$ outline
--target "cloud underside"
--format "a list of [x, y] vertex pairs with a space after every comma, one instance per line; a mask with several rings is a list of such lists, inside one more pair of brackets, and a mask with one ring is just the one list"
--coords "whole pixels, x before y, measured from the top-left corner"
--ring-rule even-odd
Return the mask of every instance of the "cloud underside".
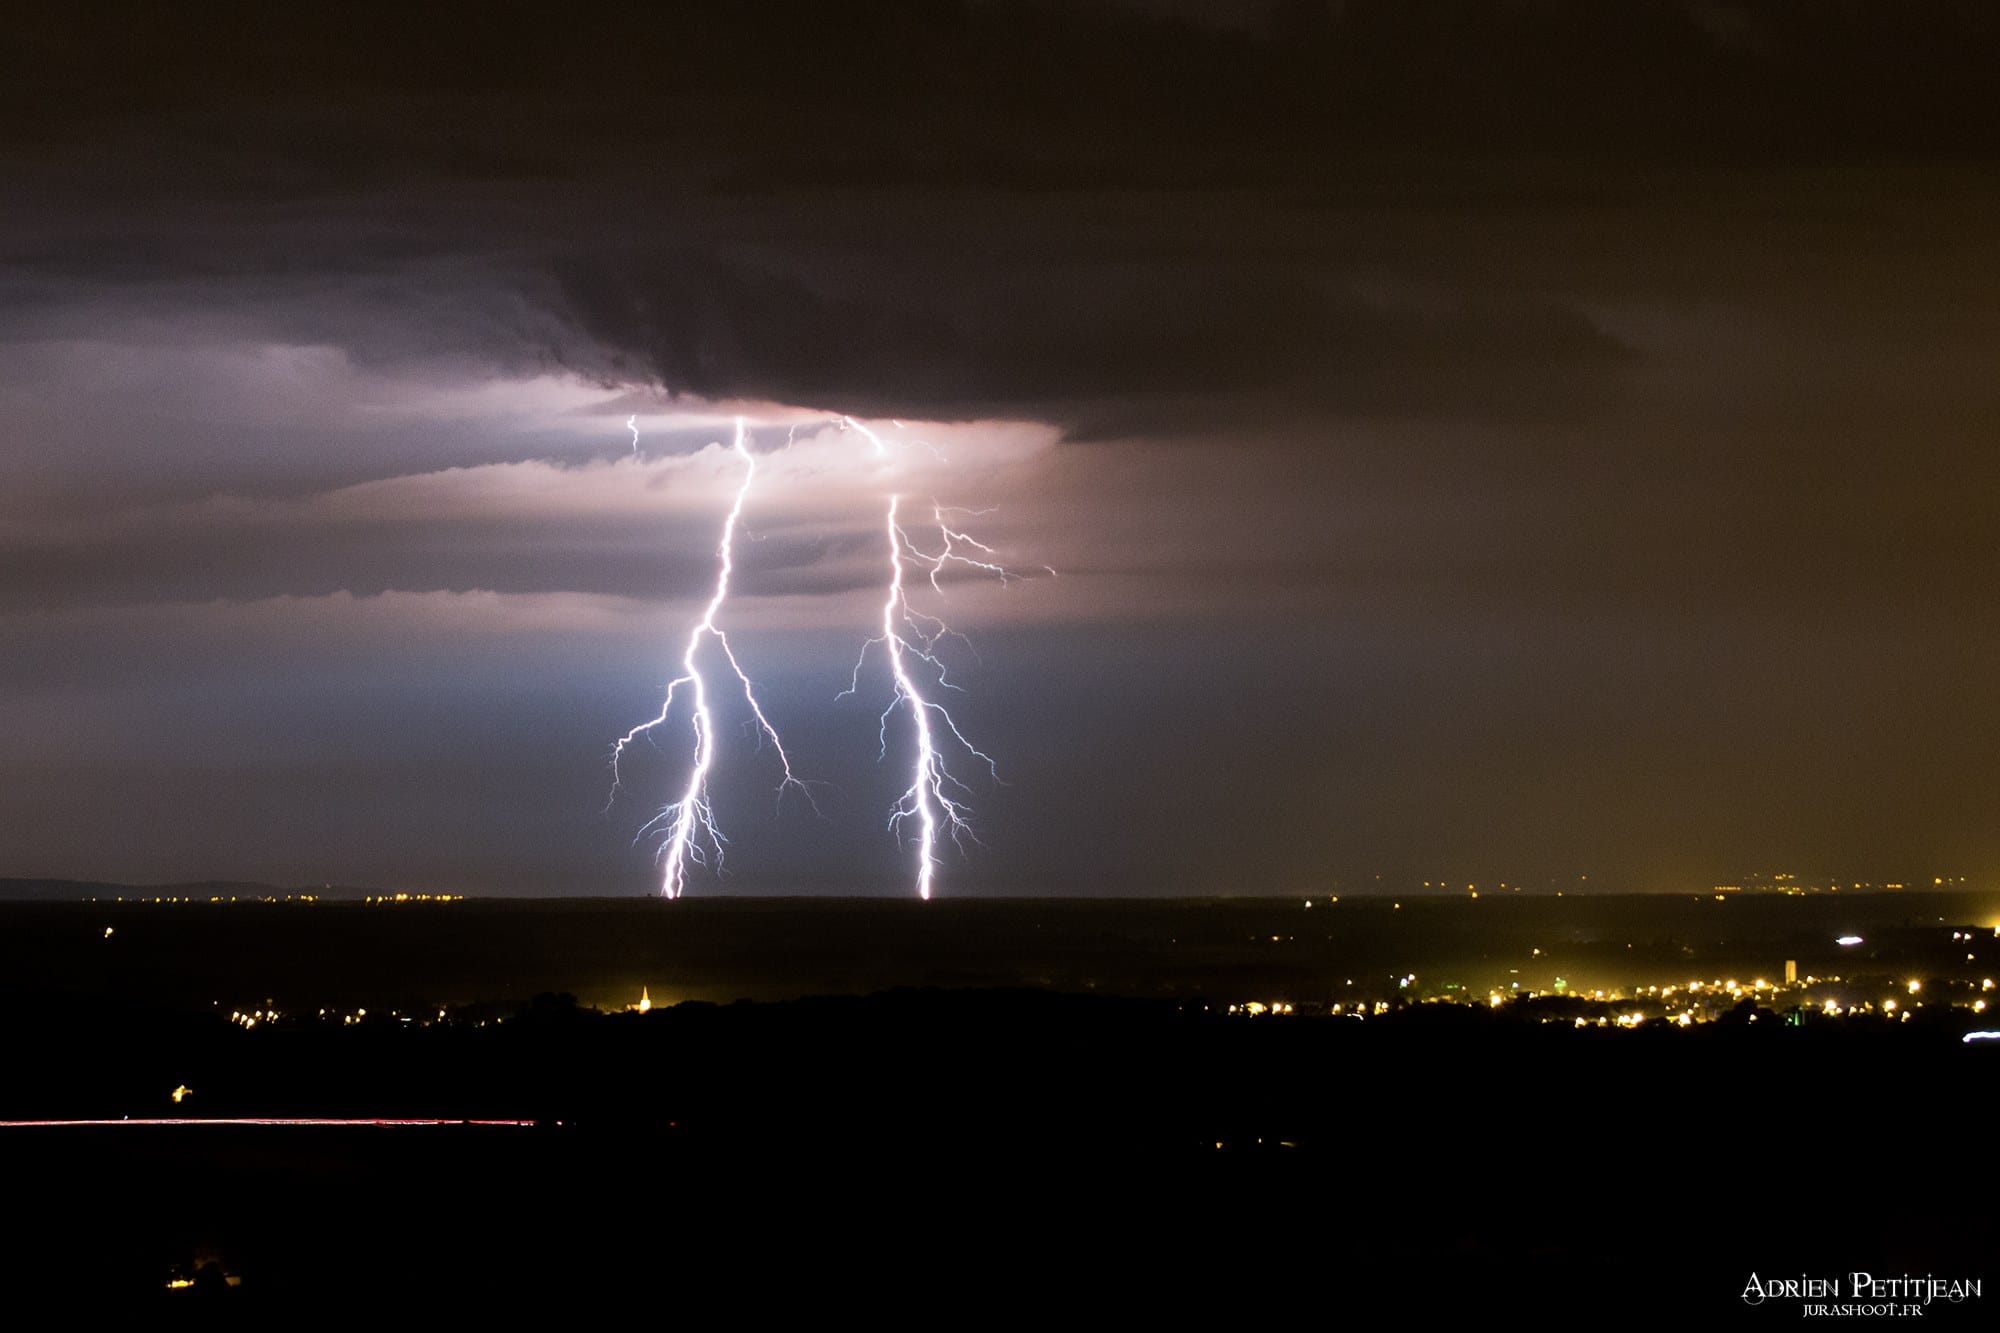
[[[1476, 0], [1235, 6], [1226, 22], [1191, 23], [1185, 6], [878, 2], [834, 7], [786, 3], [552, 25], [530, 8], [428, 5], [419, 13], [273, 14], [249, 4], [199, 23], [111, 5], [99, 24], [31, 19], [18, 37], [31, 61], [0, 104], [0, 138], [28, 203], [1, 224], [13, 326], [189, 310], [393, 362], [450, 352], [513, 371], [559, 368], [684, 392], [898, 416], [1035, 418], [1091, 438], [1207, 429], [1274, 416], [1576, 417], [1615, 393], [1651, 349], [1609, 318], [1622, 307], [1761, 283], [1797, 274], [1797, 243], [1836, 258], [1951, 187], [1920, 164], [1975, 160], [2000, 143], [1979, 50], [1996, 25], [1989, 6], [1953, 1], [1812, 8], [1777, 3], [1503, 4]], [[1760, 182], [1792, 172], [1777, 218]], [[1919, 163], [1904, 180], [1881, 175], [1882, 160]]]
[[[746, 875], [865, 863], [899, 887], [908, 866], [877, 833], [896, 765], [872, 769], [879, 702], [827, 711], [880, 604], [882, 493], [999, 508], [975, 528], [1011, 560], [1061, 577], [928, 591], [991, 655], [966, 705], [1016, 786], [989, 792], [996, 884], [1068, 876], [1082, 889], [1317, 889], [1331, 863], [1382, 865], [1740, 871], [1793, 856], [1977, 855], [1993, 807], [1994, 531], [2000, 106], [1989, 90], [2000, 8], [1971, 0], [1243, 3], [771, 3], [570, 15], [532, 4], [276, 7], [244, 2], [199, 7], [77, 4], [10, 22], [0, 97], [0, 623], [0, 824], [23, 833], [16, 871], [393, 879], [439, 867], [451, 887], [554, 887], [578, 864], [642, 888], [652, 872], [602, 820], [604, 743], [656, 709], [741, 463], [717, 442], [739, 410], [763, 421], [729, 625], [803, 755], [855, 783], [834, 850], [746, 836]], [[944, 460], [902, 444], [886, 472], [837, 423], [841, 413], [939, 434]], [[732, 750], [727, 799], [766, 800], [755, 756]]]
[[[1385, 598], [1414, 587], [1583, 609], [1704, 594], [1754, 606], [1796, 587], [1834, 604], [1880, 604], [1916, 580], [1976, 598], [1979, 476], [2000, 403], [1990, 372], [1995, 114], [1976, 55], [1997, 21], [1983, 4], [1421, 3], [1182, 5], [780, 4], [562, 26], [508, 6], [318, 16], [242, 7], [198, 23], [122, 6], [21, 27], [31, 66], [0, 97], [0, 140], [21, 205], [0, 217], [0, 450], [15, 485], [0, 500], [0, 609], [435, 588], [685, 598], [703, 579], [718, 474], [613, 469], [623, 413], [823, 412], [926, 420], [1039, 422], [1066, 440], [1140, 450], [976, 483], [1055, 523], [1007, 515], [1038, 564], [1197, 585], [1228, 569], [1278, 587], [1333, 581]], [[871, 579], [865, 519], [834, 502], [766, 515], [743, 584], [747, 595], [844, 597]], [[647, 442], [658, 461], [714, 438], [688, 430]]]

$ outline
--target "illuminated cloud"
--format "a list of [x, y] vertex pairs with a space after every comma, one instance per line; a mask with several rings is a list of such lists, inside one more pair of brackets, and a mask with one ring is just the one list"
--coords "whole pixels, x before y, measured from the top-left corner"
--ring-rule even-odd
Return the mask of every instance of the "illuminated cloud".
[[[1989, 94], [1990, 4], [1379, 3], [1131, 4], [712, 7], [577, 23], [459, 3], [193, 26], [169, 15], [23, 15], [9, 35], [29, 53], [1, 108], [0, 487], [0, 823], [17, 833], [14, 870], [359, 878], [644, 891], [651, 867], [601, 822], [604, 745], [653, 708], [708, 578], [731, 416], [751, 415], [767, 483], [747, 510], [734, 614], [751, 672], [807, 755], [844, 756], [873, 715], [826, 713], [858, 631], [879, 620], [881, 483], [833, 424], [840, 414], [911, 421], [947, 455], [908, 451], [897, 490], [985, 508], [981, 538], [1061, 579], [943, 590], [985, 662], [968, 725], [1005, 738], [1011, 785], [990, 802], [989, 884], [1287, 892], [1363, 866], [1462, 863], [1472, 878], [1587, 862], [1650, 884], [1731, 874], [1741, 862], [1980, 857], [1991, 808], [1994, 432], [1991, 227], [2000, 106]], [[900, 889], [899, 865], [788, 827], [743, 874], [777, 884], [835, 863]], [[883, 809], [899, 774], [842, 773], [858, 811]], [[1185, 775], [1197, 756], [1225, 808], [1193, 819]]]

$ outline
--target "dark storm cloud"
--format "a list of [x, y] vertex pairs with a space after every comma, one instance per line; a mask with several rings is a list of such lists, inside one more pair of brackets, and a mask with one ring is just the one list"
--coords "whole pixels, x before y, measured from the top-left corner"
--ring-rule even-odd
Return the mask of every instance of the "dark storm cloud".
[[[1901, 871], [1931, 855], [1995, 865], [1993, 745], [1995, 328], [2000, 11], [1980, 0], [1353, 0], [1349, 3], [801, 3], [551, 9], [547, 4], [269, 5], [69, 5], [10, 15], [0, 48], [0, 714], [11, 744], [0, 760], [0, 873], [234, 874], [566, 889], [575, 866], [644, 879], [602, 820], [602, 742], [658, 706], [665, 608], [703, 585], [717, 492], [616, 470], [625, 412], [666, 412], [659, 390], [881, 416], [1047, 422], [1073, 442], [1018, 468], [958, 473], [994, 538], [1064, 576], [992, 597], [953, 588], [990, 664], [965, 706], [976, 731], [1005, 735], [1010, 788], [991, 794], [989, 884], [1111, 889], [1315, 888], [1336, 867], [1615, 869], [1649, 885], [1787, 861]], [[875, 531], [798, 503], [757, 511], [743, 562], [744, 647], [813, 764], [872, 759], [874, 709], [827, 713], [871, 604]], [[896, 868], [863, 774], [837, 863]], [[824, 872], [790, 835], [748, 845], [749, 878]], [[646, 441], [649, 460], [691, 457], [715, 432], [692, 423]]]
[[1201, 402], [1209, 418], [1250, 396], [1312, 402], [1331, 408], [1441, 413], [1469, 407], [1501, 380], [1523, 393], [1619, 366], [1628, 352], [1575, 311], [1544, 300], [1459, 299], [1431, 311], [1372, 304], [1330, 282], [1304, 275], [1244, 274], [1193, 266], [1119, 275], [1037, 272], [949, 276], [926, 262], [848, 278], [849, 291], [832, 295], [797, 276], [674, 256], [654, 256], [573, 272], [564, 285], [583, 326], [609, 346], [633, 349], [666, 384], [711, 397], [767, 397], [877, 415], [1028, 416], [1079, 426], [1144, 404]]
[[[515, 369], [555, 363], [609, 378], [906, 415], [1028, 414], [1093, 432], [1224, 413], [1217, 400], [1298, 400], [1311, 410], [1454, 413], [1588, 402], [1631, 353], [1563, 289], [1511, 281], [1512, 255], [1452, 256], [1418, 232], [1351, 253], [1354, 215], [1392, 217], [1413, 200], [1424, 215], [1477, 223], [1602, 188], [1588, 164], [1784, 167], [1914, 154], [1933, 159], [1991, 151], [2000, 120], [1984, 93], [1992, 10], [1973, 3], [1827, 5], [1438, 1], [1228, 6], [1217, 26], [1179, 6], [876, 2], [589, 11], [555, 24], [541, 6], [203, 7], [198, 16], [116, 5], [31, 18], [11, 34], [12, 68], [0, 114], [31, 204], [10, 223], [9, 267], [58, 301], [66, 288], [206, 282], [213, 308], [254, 306], [263, 283], [293, 337], [326, 336], [366, 357], [462, 346]], [[1372, 262], [1416, 283], [1456, 270], [1420, 310], [1360, 289]], [[1544, 164], [1525, 204], [1516, 173], [1466, 175], [1467, 163], [1496, 155]], [[1612, 186], [1640, 211], [1676, 204], [1628, 177]], [[1279, 210], [1317, 200], [1322, 233]], [[1144, 206], [1094, 203], [1139, 190]]]

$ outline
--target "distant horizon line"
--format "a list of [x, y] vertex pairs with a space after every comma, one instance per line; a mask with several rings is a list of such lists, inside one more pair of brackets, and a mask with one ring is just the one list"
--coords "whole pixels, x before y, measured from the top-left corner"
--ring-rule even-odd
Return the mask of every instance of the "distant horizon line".
[[[1636, 888], [1511, 883], [1485, 887], [1446, 888], [1429, 884], [1409, 887], [1370, 884], [1336, 890], [1273, 892], [993, 892], [976, 890], [939, 896], [938, 901], [989, 902], [1297, 901], [1328, 905], [1343, 899], [1465, 901], [1508, 898], [1735, 897], [1968, 895], [1992, 891], [1992, 885], [1965, 877], [1914, 877], [1896, 881], [1840, 880], [1817, 884], [1786, 875], [1781, 881], [1679, 888]], [[383, 889], [357, 885], [283, 885], [251, 880], [203, 879], [146, 883], [23, 876], [0, 878], [0, 904], [213, 905], [276, 902], [370, 905], [433, 905], [462, 902], [670, 902], [655, 892], [529, 892]], [[893, 902], [914, 899], [899, 891], [733, 889], [686, 896], [692, 902]]]

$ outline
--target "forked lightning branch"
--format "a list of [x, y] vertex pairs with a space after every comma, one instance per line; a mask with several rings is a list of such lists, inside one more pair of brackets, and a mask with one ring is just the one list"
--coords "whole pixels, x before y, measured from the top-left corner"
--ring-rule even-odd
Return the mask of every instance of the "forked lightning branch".
[[[892, 490], [884, 499], [885, 590], [878, 633], [865, 642], [840, 700], [861, 693], [864, 668], [877, 647], [889, 668], [890, 695], [878, 721], [879, 760], [889, 758], [899, 718], [908, 734], [911, 780], [889, 812], [886, 826], [902, 846], [915, 846], [914, 882], [919, 898], [931, 897], [944, 838], [961, 850], [976, 840], [968, 802], [972, 792], [960, 770], [967, 764], [998, 780], [994, 759], [970, 741], [937, 695], [958, 689], [939, 650], [947, 639], [960, 637], [944, 620], [911, 605], [909, 581], [914, 572], [942, 597], [944, 576], [955, 569], [1007, 582], [1019, 576], [1000, 562], [996, 550], [957, 526], [978, 512], [931, 503], [925, 541], [917, 541], [904, 518], [904, 496]], [[744, 418], [736, 418], [733, 448], [744, 467], [716, 547], [716, 575], [710, 598], [688, 635], [659, 713], [616, 740], [612, 755], [614, 801], [623, 785], [622, 760], [642, 736], [658, 745], [666, 729], [681, 727], [691, 750], [681, 793], [643, 826], [638, 835], [659, 834], [663, 897], [677, 898], [686, 890], [691, 872], [720, 873], [727, 843], [708, 793], [719, 758], [710, 671], [740, 692], [751, 713], [759, 741], [771, 744], [780, 765], [779, 800], [794, 790], [811, 802], [810, 788], [794, 772], [790, 756], [731, 645], [721, 622], [736, 564], [736, 539], [758, 473]], [[892, 456], [881, 432], [845, 416], [839, 427], [865, 438], [878, 461]], [[635, 418], [627, 419], [635, 454], [640, 443]]]

